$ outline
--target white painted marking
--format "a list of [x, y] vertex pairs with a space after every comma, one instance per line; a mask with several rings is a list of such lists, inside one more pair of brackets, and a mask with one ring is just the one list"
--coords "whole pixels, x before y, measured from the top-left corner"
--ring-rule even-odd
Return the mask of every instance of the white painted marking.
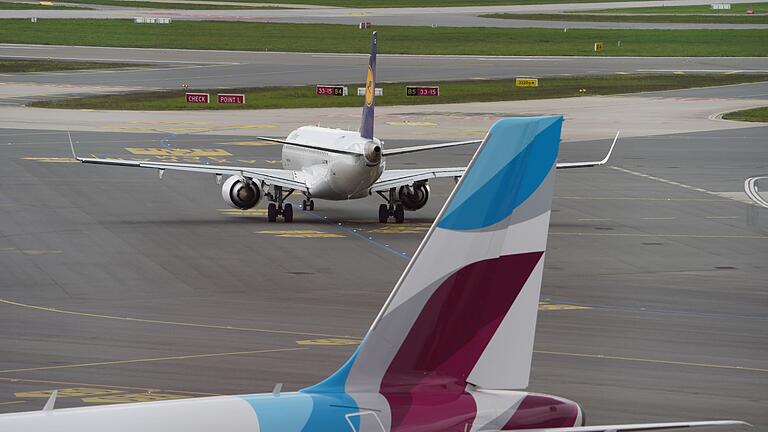
[[186, 64], [209, 65], [238, 65], [242, 63], [234, 62], [220, 62], [198, 61], [166, 60], [136, 59], [114, 58], [93, 58], [71, 57], [32, 56], [4, 55], [0, 54], [0, 58], [31, 59], [40, 59], [47, 60], [54, 58], [57, 60], [84, 61], [93, 62], [97, 61], [102, 62], [138, 63], [173, 63]]
[[752, 203], [746, 200], [742, 197], [743, 193], [739, 192], [716, 192], [670, 180], [659, 177], [646, 174], [616, 166], [610, 166], [609, 168], [637, 176], [676, 186], [690, 190], [703, 193], [744, 203]]
[[744, 185], [745, 191], [748, 197], [756, 204], [765, 208], [768, 208], [768, 201], [760, 195], [757, 184], [759, 180], [764, 179], [768, 179], [768, 176], [759, 176], [755, 177], [751, 177], [746, 179]]

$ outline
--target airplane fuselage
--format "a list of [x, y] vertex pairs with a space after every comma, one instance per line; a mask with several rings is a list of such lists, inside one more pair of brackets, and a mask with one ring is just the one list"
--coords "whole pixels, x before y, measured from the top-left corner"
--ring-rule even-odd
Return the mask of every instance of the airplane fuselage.
[[358, 132], [310, 126], [305, 126], [291, 132], [285, 140], [329, 149], [347, 151], [358, 154], [340, 154], [318, 149], [312, 149], [288, 145], [282, 147], [282, 164], [284, 169], [297, 171], [303, 175], [311, 197], [328, 200], [344, 200], [367, 197], [370, 186], [377, 181], [386, 168], [383, 158], [377, 163], [370, 163], [363, 154], [367, 146], [376, 145], [381, 149], [381, 141], [376, 138], [368, 139], [361, 137]]
[[[209, 397], [180, 400], [73, 408], [0, 415], [0, 430], [7, 432], [40, 432], [52, 430], [87, 432], [102, 432], [107, 424], [111, 432], [145, 431], [226, 432], [353, 432], [357, 431], [438, 432], [450, 431], [461, 432], [483, 428], [489, 430], [512, 430], [580, 426], [583, 418], [581, 410], [575, 402], [551, 396], [516, 391], [472, 390], [447, 397], [443, 395], [432, 402], [440, 406], [416, 406], [410, 403], [398, 404], [387, 403], [383, 394], [366, 394], [294, 392], [277, 395], [263, 394]], [[409, 395], [424, 400], [433, 399], [437, 394]]]

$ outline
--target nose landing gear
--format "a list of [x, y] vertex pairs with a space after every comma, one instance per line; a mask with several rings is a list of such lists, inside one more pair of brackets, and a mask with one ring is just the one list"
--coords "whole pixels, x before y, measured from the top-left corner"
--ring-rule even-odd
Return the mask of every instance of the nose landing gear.
[[313, 211], [314, 209], [314, 201], [311, 199], [306, 199], [302, 201], [302, 204], [301, 209], [305, 211]]

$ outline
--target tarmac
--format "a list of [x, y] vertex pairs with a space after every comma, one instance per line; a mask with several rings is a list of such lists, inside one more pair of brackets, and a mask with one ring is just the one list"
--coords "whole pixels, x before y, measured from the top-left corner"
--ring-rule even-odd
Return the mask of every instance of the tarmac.
[[[31, 73], [0, 74], [0, 98], [9, 85], [41, 84], [47, 89], [63, 93], [92, 93], [128, 91], [135, 89], [177, 89], [186, 84], [193, 88], [257, 87], [287, 85], [358, 83], [363, 81], [368, 54], [300, 53], [154, 49], [57, 46], [14, 44], [0, 44], [0, 58], [41, 59], [135, 63], [146, 65], [140, 68]], [[432, 82], [444, 80], [456, 80], [596, 74], [634, 73], [768, 73], [768, 59], [755, 57], [704, 58], [700, 57], [589, 57], [567, 56], [453, 56], [380, 54], [377, 69], [379, 82]], [[31, 92], [40, 92], [40, 87], [31, 87]], [[95, 84], [113, 89], [93, 88]]]
[[[212, 177], [169, 172], [161, 182], [153, 171], [79, 165], [68, 160], [65, 131], [2, 129], [0, 144], [0, 234], [0, 413], [40, 409], [49, 390], [60, 388], [59, 407], [268, 391], [279, 381], [290, 391], [318, 381], [342, 364], [372, 321], [451, 188], [452, 182], [434, 182], [428, 207], [408, 215], [405, 225], [375, 223], [377, 198], [337, 203], [317, 201], [317, 211], [297, 214], [295, 224], [266, 223], [263, 208], [244, 212], [226, 208]], [[623, 139], [609, 167], [558, 172], [532, 378], [530, 390], [557, 394], [581, 402], [591, 424], [650, 421], [734, 418], [753, 422], [759, 430], [768, 426], [768, 348], [765, 277], [768, 248], [768, 212], [738, 198], [745, 177], [766, 170], [765, 141], [768, 126]], [[104, 156], [274, 166], [280, 147], [247, 145], [251, 137], [77, 132], [80, 150]], [[473, 148], [458, 148], [391, 159], [391, 167], [458, 166], [469, 161]], [[604, 151], [606, 140], [566, 143], [560, 160], [584, 160]], [[413, 145], [416, 141], [392, 141], [388, 146]]]

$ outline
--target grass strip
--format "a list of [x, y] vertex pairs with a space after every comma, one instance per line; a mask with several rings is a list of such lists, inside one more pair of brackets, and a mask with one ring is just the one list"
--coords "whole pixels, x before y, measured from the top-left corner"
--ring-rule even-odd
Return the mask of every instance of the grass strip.
[[67, 0], [68, 3], [73, 3], [95, 5], [117, 6], [131, 8], [173, 9], [192, 10], [232, 10], [255, 9], [263, 10], [280, 9], [285, 9], [278, 6], [253, 6], [245, 5], [241, 6], [233, 5], [202, 4], [188, 3], [176, 3], [164, 2], [142, 1], [110, 0]]
[[738, 111], [727, 113], [722, 116], [723, 119], [732, 120], [754, 122], [768, 122], [768, 107], [761, 107], [752, 109]]
[[709, 4], [703, 5], [681, 6], [669, 6], [649, 7], [618, 9], [603, 9], [584, 11], [588, 13], [632, 14], [715, 14], [719, 15], [728, 14], [745, 14], [748, 9], [752, 9], [755, 14], [761, 14], [768, 13], [768, 3], [731, 3], [731, 9], [712, 9]]
[[[512, 55], [661, 56], [768, 56], [768, 29], [735, 30], [707, 29], [698, 30], [572, 29], [567, 32], [557, 29], [533, 28], [502, 28], [378, 26], [380, 52], [403, 54]], [[203, 49], [261, 51], [368, 53], [370, 41], [370, 30], [362, 30], [350, 25], [231, 22], [203, 21], [198, 22], [180, 21], [162, 25], [135, 24], [130, 20], [44, 19], [34, 23], [24, 20], [8, 19], [0, 27], [0, 42], [123, 47]], [[605, 42], [605, 52], [593, 53], [593, 43]]]
[[[768, 80], [768, 75], [730, 74], [662, 75], [646, 74], [618, 75], [603, 76], [582, 76], [541, 78], [539, 88], [516, 87], [513, 79], [456, 81], [429, 83], [385, 83], [378, 86], [383, 88], [383, 96], [376, 98], [376, 104], [381, 106], [506, 101], [572, 97], [591, 95], [606, 95], [724, 85]], [[32, 102], [30, 107], [112, 110], [199, 110], [342, 107], [362, 106], [362, 97], [352, 96], [315, 96], [315, 86], [297, 86], [293, 87], [277, 87], [205, 90], [188, 90], [210, 93], [212, 102], [208, 104], [189, 104], [185, 102], [184, 91], [145, 92], [114, 95], [107, 95], [73, 99]], [[440, 85], [440, 97], [405, 97], [405, 85]], [[217, 93], [242, 93], [246, 95], [246, 105], [221, 105], [215, 102]], [[349, 88], [349, 95], [357, 95], [356, 88], [364, 85], [351, 84]]]
[[88, 9], [79, 7], [58, 5], [54, 4], [53, 6], [42, 5], [38, 3], [22, 3], [4, 2], [0, 2], [0, 10], [42, 10], [40, 9], [52, 10], [50, 9], [59, 10], [66, 9], [75, 10]]
[[745, 15], [741, 16], [733, 15], [642, 15], [633, 14], [627, 15], [579, 14], [568, 13], [548, 14], [529, 14], [506, 13], [480, 15], [487, 18], [544, 21], [594, 22], [639, 23], [703, 23], [738, 24], [768, 24], [768, 15]]
[[[544, 4], [579, 3], [595, 3], [619, 1], [621, 2], [634, 0], [519, 0], [419, 0], [418, 2], [411, 0], [275, 0], [268, 3], [289, 5], [294, 4], [325, 6], [350, 7], [355, 8], [370, 8], [395, 7], [399, 8], [418, 7], [446, 7], [469, 6], [515, 5]], [[235, 1], [252, 2], [255, 0], [212, 0], [215, 1]]]
[[136, 67], [145, 66], [140, 64], [116, 63], [84, 62], [58, 61], [53, 60], [0, 60], [0, 73], [42, 72], [57, 71], [82, 70], [91, 69], [106, 69], [117, 68]]

